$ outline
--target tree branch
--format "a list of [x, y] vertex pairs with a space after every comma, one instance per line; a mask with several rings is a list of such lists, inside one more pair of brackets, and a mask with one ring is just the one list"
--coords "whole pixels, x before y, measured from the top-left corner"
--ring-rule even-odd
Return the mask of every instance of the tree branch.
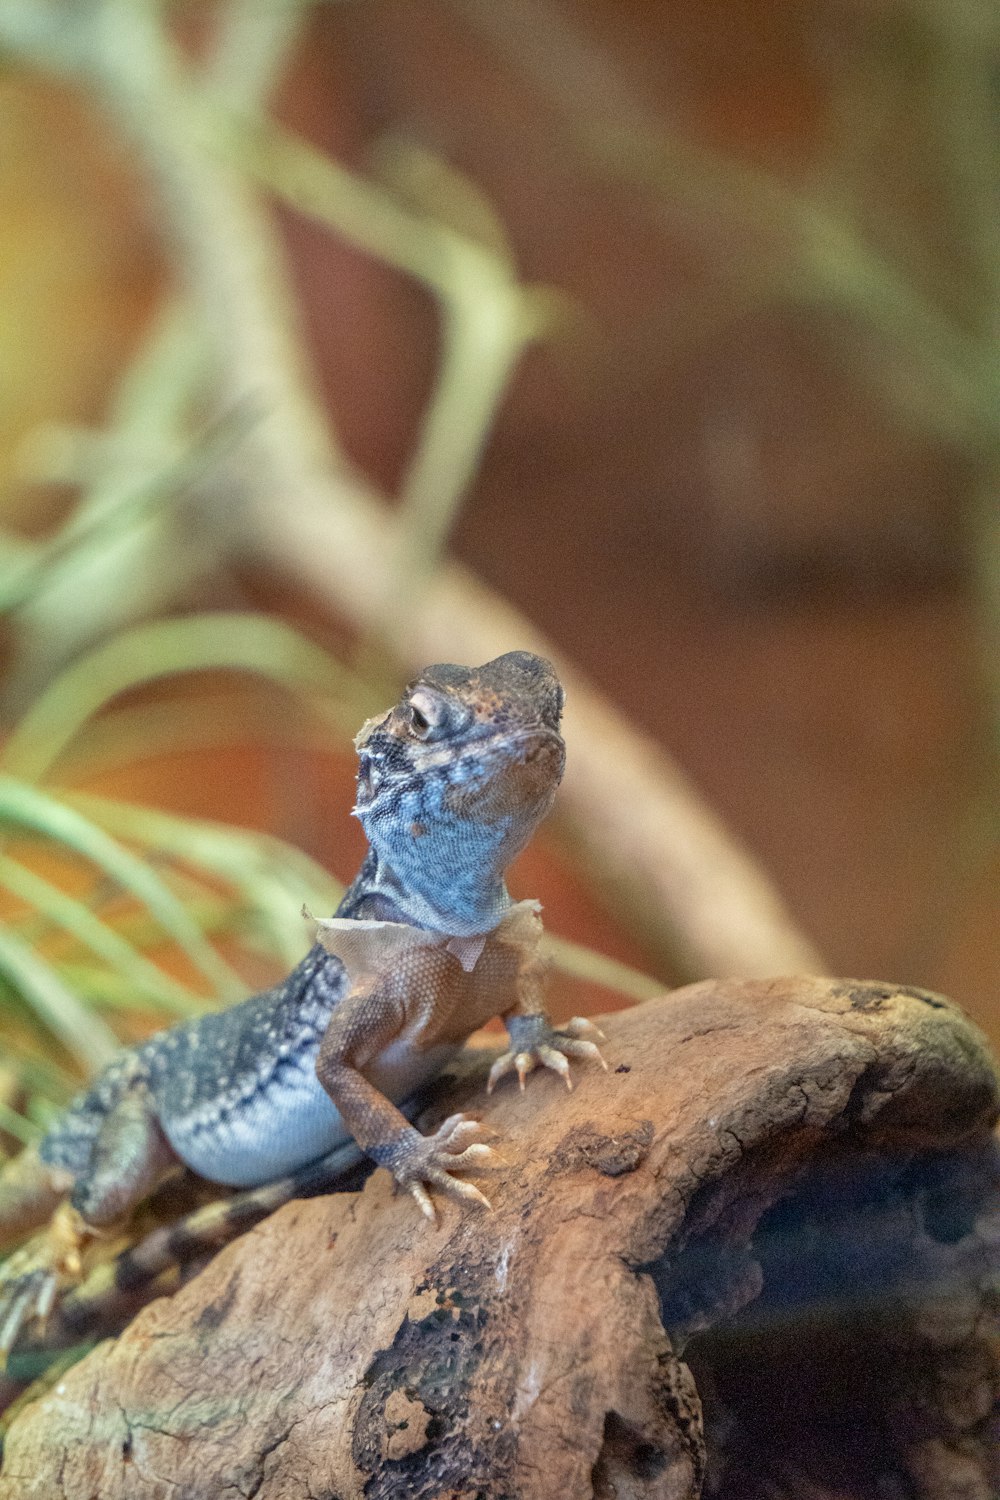
[[846, 980], [705, 983], [607, 1019], [609, 1074], [579, 1069], [573, 1094], [546, 1076], [484, 1098], [485, 1061], [467, 1056], [421, 1126], [470, 1105], [499, 1133], [505, 1167], [483, 1181], [495, 1205], [487, 1214], [444, 1203], [432, 1227], [376, 1172], [361, 1191], [290, 1204], [228, 1249], [175, 1295], [147, 1307], [119, 1340], [102, 1344], [13, 1422], [6, 1441], [0, 1500], [147, 1495], [167, 1475], [177, 1495], [502, 1496], [696, 1500], [707, 1467], [718, 1500], [862, 1500], [876, 1491], [933, 1499], [994, 1494], [999, 1384], [990, 1348], [999, 1239], [996, 1077], [979, 1036], [945, 1000], [913, 990]]

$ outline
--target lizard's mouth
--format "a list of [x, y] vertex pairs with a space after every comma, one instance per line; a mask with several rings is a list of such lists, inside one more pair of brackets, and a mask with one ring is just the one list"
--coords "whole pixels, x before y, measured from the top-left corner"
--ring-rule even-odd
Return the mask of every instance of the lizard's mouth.
[[477, 747], [477, 755], [481, 761], [493, 762], [485, 779], [451, 787], [445, 799], [451, 811], [465, 817], [489, 821], [514, 813], [529, 814], [534, 822], [546, 812], [562, 776], [565, 760], [565, 745], [559, 734], [543, 725], [515, 733], [498, 734], [492, 741]]
[[[559, 733], [543, 725], [519, 731], [514, 734], [506, 733], [496, 737], [497, 772], [493, 779], [502, 781], [505, 774], [523, 781], [527, 772], [544, 778], [554, 787], [561, 778], [565, 761], [565, 744]], [[506, 772], [502, 763], [506, 761]]]
[[565, 747], [561, 736], [551, 730], [543, 729], [528, 736], [515, 748], [519, 753], [520, 765], [543, 774], [556, 785], [561, 778], [565, 761]]

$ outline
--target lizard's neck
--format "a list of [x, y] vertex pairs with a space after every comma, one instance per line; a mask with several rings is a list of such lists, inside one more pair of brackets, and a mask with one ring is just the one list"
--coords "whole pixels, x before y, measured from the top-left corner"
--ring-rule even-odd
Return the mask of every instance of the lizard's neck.
[[502, 876], [495, 876], [491, 870], [449, 871], [447, 879], [436, 879], [428, 890], [424, 881], [404, 881], [374, 849], [370, 848], [367, 857], [337, 909], [339, 917], [403, 922], [456, 936], [463, 936], [493, 931], [512, 904]]

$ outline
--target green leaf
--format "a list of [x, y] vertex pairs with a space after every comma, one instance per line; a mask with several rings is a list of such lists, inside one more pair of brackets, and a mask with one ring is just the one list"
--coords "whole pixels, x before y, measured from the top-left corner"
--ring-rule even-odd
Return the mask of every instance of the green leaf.
[[10, 857], [0, 855], [0, 883], [51, 923], [70, 933], [117, 972], [130, 984], [137, 1000], [147, 998], [179, 1015], [191, 1015], [204, 1006], [191, 991], [170, 977], [135, 949], [132, 944], [101, 919], [86, 905]]
[[275, 713], [274, 694], [267, 691], [252, 693], [240, 692], [232, 682], [218, 692], [199, 691], [195, 705], [186, 694], [160, 702], [143, 701], [110, 705], [91, 721], [66, 754], [73, 781], [90, 779], [116, 766], [132, 766], [147, 758], [215, 751], [223, 747], [246, 745], [278, 749], [293, 749], [326, 756], [332, 748], [329, 724], [306, 722], [300, 715]]
[[[123, 978], [119, 971], [109, 969], [102, 965], [68, 961], [60, 963], [59, 972], [64, 982], [89, 1005], [101, 1011], [134, 1015], [138, 1004], [135, 985]], [[203, 1004], [198, 1007], [200, 1013], [209, 1007]]]
[[164, 677], [203, 670], [231, 669], [263, 676], [288, 689], [319, 697], [348, 733], [372, 710], [370, 692], [362, 681], [282, 621], [256, 614], [231, 612], [195, 615], [143, 624], [118, 635], [89, 652], [57, 676], [17, 725], [0, 754], [0, 762], [8, 772], [33, 781], [44, 775], [92, 716], [119, 693]]
[[0, 1130], [20, 1141], [24, 1145], [31, 1145], [37, 1141], [41, 1133], [39, 1127], [4, 1102], [0, 1100]]
[[204, 936], [186, 909], [150, 866], [77, 811], [36, 788], [8, 776], [0, 775], [0, 821], [38, 833], [66, 846], [98, 867], [122, 888], [144, 904], [170, 938], [178, 944], [210, 982], [224, 994], [236, 996], [245, 992], [245, 985]]
[[66, 987], [51, 966], [29, 946], [11, 932], [0, 929], [0, 972], [41, 1020], [91, 1072], [99, 1070], [120, 1050], [120, 1044], [108, 1027]]
[[20, 1036], [3, 1034], [4, 1062], [14, 1073], [21, 1087], [32, 1095], [26, 1108], [33, 1119], [36, 1106], [46, 1095], [53, 1099], [64, 1100], [75, 1085], [66, 1068], [48, 1053], [44, 1055], [37, 1049], [37, 1043], [30, 1043]]
[[320, 909], [333, 909], [343, 890], [322, 867], [303, 852], [273, 836], [84, 793], [68, 793], [73, 805], [118, 835], [185, 862], [197, 870], [209, 872], [225, 880], [266, 923], [279, 956], [290, 964], [298, 962], [304, 950], [304, 931], [299, 913], [304, 902]]

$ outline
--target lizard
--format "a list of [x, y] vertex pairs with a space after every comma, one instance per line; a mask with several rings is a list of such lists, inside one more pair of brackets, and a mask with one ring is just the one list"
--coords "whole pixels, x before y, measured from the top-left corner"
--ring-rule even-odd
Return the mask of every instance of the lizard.
[[489, 1208], [486, 1196], [461, 1174], [495, 1164], [477, 1120], [453, 1114], [430, 1136], [421, 1135], [398, 1106], [438, 1074], [474, 1030], [500, 1014], [510, 1043], [489, 1072], [488, 1090], [512, 1070], [520, 1082], [537, 1066], [553, 1069], [571, 1087], [569, 1058], [602, 1059], [597, 1027], [579, 1016], [556, 1029], [545, 1011], [538, 902], [511, 900], [504, 873], [551, 807], [566, 759], [560, 724], [564, 692], [549, 662], [531, 653], [515, 650], [473, 669], [447, 663], [426, 667], [388, 712], [365, 722], [355, 741], [359, 757], [355, 808], [370, 848], [332, 918], [308, 920], [313, 942], [305, 957], [284, 981], [231, 1007], [179, 1023], [120, 1053], [32, 1146], [0, 1170], [0, 1246], [16, 1244], [44, 1224], [49, 1227], [0, 1265], [0, 1358], [5, 1358], [28, 1323], [45, 1321], [59, 1295], [82, 1277], [82, 1251], [93, 1239], [118, 1227], [167, 1175], [181, 1167], [226, 1187], [267, 1192], [267, 1183], [287, 1184], [349, 1140], [412, 1194], [424, 1215], [436, 1218], [430, 1190]]

